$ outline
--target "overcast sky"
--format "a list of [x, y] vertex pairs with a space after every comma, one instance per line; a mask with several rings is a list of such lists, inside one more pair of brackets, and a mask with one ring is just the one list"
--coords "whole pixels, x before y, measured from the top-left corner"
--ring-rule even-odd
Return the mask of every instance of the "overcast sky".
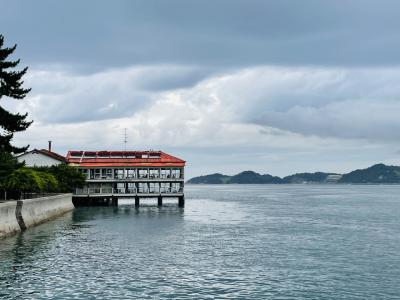
[[309, 171], [344, 172], [381, 162], [400, 165], [400, 1], [275, 0], [151, 1], [118, 0], [108, 1], [0, 0], [0, 32], [8, 45], [19, 44], [14, 58], [22, 58], [21, 66], [30, 66], [24, 83], [33, 90], [23, 103], [2, 98], [2, 105], [15, 111], [28, 112], [34, 123], [26, 132], [15, 136], [19, 145], [31, 144], [31, 148], [45, 148], [49, 139], [53, 141], [55, 151], [65, 155], [69, 149], [84, 150], [123, 149], [123, 131], [127, 128], [129, 149], [160, 149], [188, 160], [187, 177], [217, 172], [233, 174], [247, 169], [277, 175]]

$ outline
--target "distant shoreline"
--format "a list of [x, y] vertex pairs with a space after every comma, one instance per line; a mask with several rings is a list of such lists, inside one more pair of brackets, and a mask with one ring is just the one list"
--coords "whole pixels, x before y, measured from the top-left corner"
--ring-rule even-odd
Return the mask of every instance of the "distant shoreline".
[[223, 185], [229, 186], [240, 185], [275, 185], [279, 186], [284, 185], [290, 185], [295, 186], [293, 185], [304, 186], [310, 185], [331, 186], [342, 186], [363, 185], [373, 186], [386, 185], [394, 185], [392, 186], [400, 185], [400, 183], [319, 183], [315, 182], [299, 183], [195, 183], [185, 182], [186, 186], [199, 186], [214, 185], [218, 186], [218, 185], [222, 186]]
[[192, 185], [201, 184], [322, 184], [326, 185], [341, 184], [374, 185], [395, 185], [400, 184], [400, 166], [390, 166], [382, 164], [377, 164], [368, 168], [355, 170], [345, 174], [320, 172], [308, 173], [298, 173], [281, 178], [282, 177], [275, 176], [268, 174], [260, 174], [253, 171], [245, 171], [232, 176], [219, 173], [217, 173], [195, 177], [185, 182]]

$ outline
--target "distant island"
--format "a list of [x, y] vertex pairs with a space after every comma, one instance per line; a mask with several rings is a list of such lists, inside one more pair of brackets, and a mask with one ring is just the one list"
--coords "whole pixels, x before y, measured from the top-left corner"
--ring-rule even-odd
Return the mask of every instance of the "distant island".
[[245, 171], [232, 176], [225, 175], [218, 173], [195, 177], [187, 181], [188, 184], [294, 184], [315, 183], [322, 184], [326, 183], [339, 184], [400, 184], [400, 166], [390, 166], [383, 164], [377, 164], [365, 169], [359, 169], [346, 174], [328, 173], [323, 172], [307, 173], [298, 173], [284, 177], [273, 176], [269, 174], [261, 174], [251, 171]]

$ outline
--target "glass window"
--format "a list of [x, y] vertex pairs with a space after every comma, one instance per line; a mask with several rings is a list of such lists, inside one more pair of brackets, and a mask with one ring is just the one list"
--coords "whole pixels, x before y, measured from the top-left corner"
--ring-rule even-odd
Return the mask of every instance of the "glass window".
[[148, 170], [146, 169], [139, 169], [139, 178], [148, 178]]
[[148, 193], [148, 187], [147, 183], [138, 183], [138, 192], [141, 193]]
[[114, 177], [118, 179], [123, 179], [124, 177], [124, 169], [115, 169], [114, 172]]
[[125, 192], [125, 183], [117, 183], [117, 193], [122, 194], [126, 193]]
[[136, 170], [134, 169], [128, 169], [126, 170], [127, 174], [127, 178], [135, 178], [136, 176]]
[[152, 178], [158, 178], [159, 176], [159, 170], [157, 169], [150, 169], [150, 171], [149, 169], [150, 173], [149, 177]]

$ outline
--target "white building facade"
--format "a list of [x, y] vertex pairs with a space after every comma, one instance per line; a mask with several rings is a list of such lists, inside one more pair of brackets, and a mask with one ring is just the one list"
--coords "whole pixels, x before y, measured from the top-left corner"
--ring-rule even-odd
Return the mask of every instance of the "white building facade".
[[16, 157], [19, 162], [25, 162], [26, 167], [48, 167], [61, 164], [66, 162], [66, 158], [56, 153], [43, 149], [35, 149], [20, 155]]

